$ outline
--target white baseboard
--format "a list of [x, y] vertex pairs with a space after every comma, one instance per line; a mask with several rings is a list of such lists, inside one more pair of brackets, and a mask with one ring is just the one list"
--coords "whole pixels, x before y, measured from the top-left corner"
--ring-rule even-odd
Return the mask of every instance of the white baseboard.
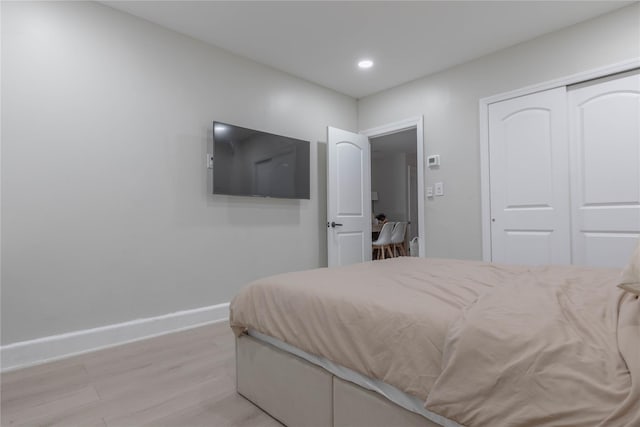
[[13, 370], [114, 346], [195, 327], [206, 324], [227, 320], [229, 316], [229, 303], [223, 303], [217, 305], [181, 311], [151, 318], [146, 318], [84, 330], [19, 342], [0, 347], [0, 368], [2, 372]]

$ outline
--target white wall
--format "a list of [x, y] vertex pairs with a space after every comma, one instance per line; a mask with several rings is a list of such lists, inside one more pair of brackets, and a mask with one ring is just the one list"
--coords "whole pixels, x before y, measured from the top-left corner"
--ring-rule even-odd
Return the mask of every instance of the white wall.
[[372, 160], [371, 181], [372, 191], [377, 191], [379, 200], [375, 202], [374, 206], [376, 215], [384, 213], [389, 221], [406, 221], [408, 216], [407, 209], [407, 153], [386, 151], [384, 152], [373, 153]]
[[426, 169], [425, 174], [426, 185], [444, 181], [445, 196], [425, 200], [426, 256], [481, 259], [481, 231], [480, 176], [478, 116], [478, 102], [480, 98], [618, 62], [640, 56], [640, 7], [637, 3], [603, 16], [533, 40], [459, 66], [359, 100], [358, 123], [360, 129], [367, 129], [413, 116], [424, 115], [425, 156], [440, 153], [442, 166], [438, 170]]
[[[255, 278], [279, 272], [317, 267], [326, 264], [324, 156], [326, 125], [356, 130], [356, 100], [247, 60], [99, 4], [70, 2], [2, 3], [2, 344], [10, 343], [229, 301], [244, 284]], [[213, 196], [204, 158], [211, 141], [213, 119], [311, 141], [311, 201], [297, 201]]]
[[407, 229], [407, 240], [409, 241], [414, 237], [418, 237], [418, 226], [419, 222], [418, 219], [419, 215], [418, 210], [418, 197], [422, 197], [422, 194], [418, 195], [417, 176], [417, 156], [415, 153], [407, 154], [407, 173], [409, 173], [409, 168], [411, 168], [411, 173], [408, 184], [409, 211], [408, 214], [409, 225]]

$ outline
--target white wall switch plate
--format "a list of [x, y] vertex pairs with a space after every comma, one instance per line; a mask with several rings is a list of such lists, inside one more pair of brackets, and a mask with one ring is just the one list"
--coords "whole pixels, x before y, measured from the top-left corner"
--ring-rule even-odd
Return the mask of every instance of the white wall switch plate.
[[433, 197], [434, 193], [433, 190], [433, 186], [427, 186], [426, 189], [426, 196], [429, 197]]
[[444, 194], [444, 190], [442, 181], [437, 183], [435, 183], [435, 195], [438, 196], [443, 196]]
[[206, 162], [206, 167], [209, 169], [213, 169], [213, 155], [209, 153], [207, 153]]

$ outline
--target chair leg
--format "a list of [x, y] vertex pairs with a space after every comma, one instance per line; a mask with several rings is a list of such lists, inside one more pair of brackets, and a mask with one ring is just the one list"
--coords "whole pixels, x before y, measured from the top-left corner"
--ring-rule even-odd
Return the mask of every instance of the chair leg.
[[391, 245], [387, 245], [386, 248], [390, 256], [390, 258], [391, 258], [395, 257], [393, 252], [391, 248]]
[[406, 251], [403, 243], [400, 243], [396, 245], [401, 256], [406, 256]]

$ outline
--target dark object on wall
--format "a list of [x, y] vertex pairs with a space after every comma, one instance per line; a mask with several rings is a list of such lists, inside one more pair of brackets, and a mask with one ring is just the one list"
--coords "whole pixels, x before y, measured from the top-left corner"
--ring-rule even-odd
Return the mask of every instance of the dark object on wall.
[[310, 199], [310, 142], [213, 121], [213, 194], [298, 199]]

